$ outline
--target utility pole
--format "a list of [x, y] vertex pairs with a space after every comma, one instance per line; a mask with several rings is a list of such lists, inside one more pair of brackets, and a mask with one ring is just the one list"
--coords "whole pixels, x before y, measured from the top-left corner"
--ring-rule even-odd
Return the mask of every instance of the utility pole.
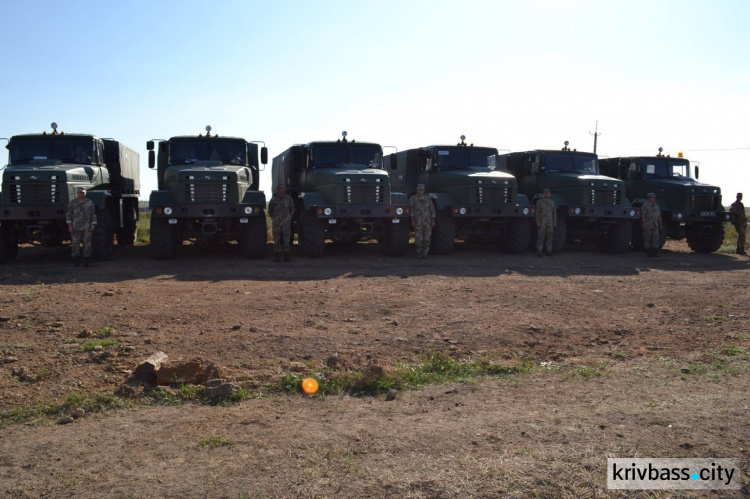
[[589, 134], [594, 136], [594, 146], [593, 150], [594, 154], [596, 154], [597, 148], [597, 137], [602, 134], [600, 133], [598, 133], [598, 119], [596, 122], [595, 132], [592, 134], [590, 131]]

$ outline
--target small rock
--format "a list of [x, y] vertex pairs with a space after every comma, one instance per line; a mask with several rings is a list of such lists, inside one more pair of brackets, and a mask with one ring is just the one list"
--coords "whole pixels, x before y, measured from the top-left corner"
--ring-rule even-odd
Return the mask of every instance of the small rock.
[[387, 394], [386, 397], [386, 401], [392, 401], [396, 399], [397, 395], [397, 391], [394, 389], [390, 389]]
[[250, 327], [249, 330], [250, 332], [254, 333], [258, 332], [258, 329], [255, 327]]
[[64, 326], [64, 323], [61, 321], [54, 321], [49, 324], [49, 327], [60, 328]]
[[690, 374], [690, 372], [691, 372], [689, 368], [683, 368], [679, 371], [681, 371], [681, 373], [686, 374]]
[[5, 364], [7, 364], [15, 362], [19, 360], [17, 357], [13, 356], [6, 356], [2, 359], [2, 363]]
[[140, 397], [143, 393], [144, 389], [143, 383], [139, 382], [135, 380], [129, 380], [119, 386], [115, 391], [115, 395], [124, 398], [128, 398], [132, 399]]
[[91, 336], [92, 334], [92, 332], [91, 331], [87, 329], [83, 329], [77, 336], [79, 338], [87, 338]]
[[79, 407], [75, 407], [69, 410], [69, 414], [72, 418], [77, 419], [81, 418], [85, 416], [85, 410]]
[[339, 357], [337, 353], [335, 352], [328, 358], [326, 363], [328, 367], [332, 369], [336, 368], [339, 362]]
[[158, 330], [158, 327], [156, 326], [148, 326], [147, 329], [150, 330], [154, 330], [152, 331]]
[[302, 373], [306, 373], [310, 370], [309, 369], [306, 365], [300, 362], [291, 362], [289, 368], [291, 372]]
[[11, 317], [5, 316], [0, 316], [0, 322], [7, 322], [11, 320]]
[[230, 328], [233, 330], [237, 330], [241, 329], [242, 325], [240, 324], [235, 324]]
[[230, 396], [240, 391], [240, 387], [231, 383], [225, 383], [220, 379], [215, 379], [207, 382], [204, 389], [207, 397], [213, 400], [220, 398]]
[[110, 290], [108, 290], [103, 293], [103, 296], [110, 297], [110, 296], [114, 296], [114, 291]]
[[103, 347], [100, 345], [95, 345], [93, 348], [94, 351], [99, 352], [103, 350]]
[[28, 314], [18, 314], [17, 317], [19, 319], [24, 319], [28, 318]]
[[59, 419], [58, 418], [57, 424], [61, 424], [62, 425], [71, 423], [75, 420], [72, 417], [68, 416], [67, 416]]
[[653, 303], [647, 303], [647, 307], [653, 308], [654, 306], [655, 308], [655, 304]]

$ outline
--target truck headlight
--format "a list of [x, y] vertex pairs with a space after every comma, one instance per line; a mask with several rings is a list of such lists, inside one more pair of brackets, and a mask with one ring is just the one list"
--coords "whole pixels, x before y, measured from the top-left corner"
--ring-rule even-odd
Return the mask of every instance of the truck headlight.
[[459, 207], [459, 212], [461, 215], [465, 215], [467, 212], [466, 208], [465, 207], [461, 207], [460, 209]]
[[404, 211], [403, 208], [400, 207], [396, 209], [396, 214], [398, 215], [402, 215]]
[[168, 207], [164, 208], [164, 214], [169, 215], [171, 215], [173, 213], [173, 209], [171, 207]]
[[332, 214], [332, 209], [330, 208], [325, 208], [324, 211], [324, 215], [329, 216]]
[[581, 213], [581, 208], [577, 207], [578, 208], [575, 208], [574, 212], [576, 215], [580, 215]]
[[634, 217], [636, 213], [635, 210], [631, 209], [629, 212], [629, 216]]
[[250, 214], [253, 212], [253, 208], [249, 206], [248, 206], [244, 208], [244, 213], [249, 215]]
[[524, 215], [528, 215], [530, 212], [529, 208], [527, 207], [522, 210], [522, 211]]
[[683, 218], [683, 214], [679, 212], [677, 214], [676, 212], [676, 217], [679, 221], [680, 220]]

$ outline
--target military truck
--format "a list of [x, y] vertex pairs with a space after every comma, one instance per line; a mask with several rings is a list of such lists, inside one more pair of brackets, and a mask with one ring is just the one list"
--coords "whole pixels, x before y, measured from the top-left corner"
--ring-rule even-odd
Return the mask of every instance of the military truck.
[[100, 138], [94, 135], [57, 132], [57, 123], [51, 123], [52, 133], [15, 135], [8, 140], [9, 162], [3, 173], [2, 192], [0, 199], [0, 264], [16, 258], [18, 243], [40, 243], [47, 246], [55, 246], [71, 239], [65, 222], [68, 202], [77, 197], [77, 187], [85, 187], [97, 210], [97, 223], [92, 239], [92, 257], [100, 259], [110, 259], [114, 253], [114, 234], [120, 246], [131, 245], [135, 242], [137, 221], [139, 217], [138, 198], [140, 193], [139, 154], [116, 140]]
[[293, 226], [298, 238], [298, 248], [301, 256], [318, 257], [323, 255], [326, 239], [351, 243], [372, 239], [377, 240], [383, 254], [393, 256], [404, 255], [408, 249], [410, 230], [410, 217], [408, 201], [404, 193], [392, 192], [388, 174], [384, 169], [382, 147], [375, 143], [348, 141], [346, 132], [342, 132], [342, 138], [335, 141], [320, 141], [294, 145], [273, 159], [272, 168], [272, 181], [274, 192], [278, 185], [284, 185], [295, 201], [295, 212]]
[[[531, 198], [534, 203], [541, 197], [544, 189], [549, 189], [558, 211], [557, 224], [554, 231], [553, 250], [560, 251], [566, 243], [578, 240], [595, 240], [601, 252], [620, 253], [629, 250], [633, 220], [639, 219], [639, 210], [631, 206], [625, 195], [623, 181], [600, 175], [597, 154], [570, 150], [568, 140], [562, 150], [534, 150], [500, 155], [497, 167], [506, 169], [517, 178], [519, 192]], [[531, 240], [536, 240], [534, 230]]]
[[[730, 215], [722, 207], [721, 191], [719, 187], [698, 182], [699, 166], [695, 166], [695, 179], [691, 175], [691, 163], [679, 153], [674, 158], [664, 154], [660, 147], [657, 156], [637, 156], [600, 159], [600, 166], [602, 173], [620, 179], [624, 182], [627, 196], [637, 208], [647, 202], [646, 195], [650, 192], [656, 193], [656, 201], [660, 208], [665, 229], [660, 242], [662, 246], [667, 237], [677, 240], [686, 238], [689, 246], [694, 252], [709, 253], [717, 251], [724, 242], [724, 222], [730, 220]], [[633, 221], [632, 240], [633, 247], [639, 250], [643, 250], [643, 237], [639, 221]]]
[[266, 252], [267, 240], [267, 228], [264, 210], [266, 205], [265, 193], [259, 190], [259, 173], [258, 152], [260, 148], [260, 163], [267, 164], [267, 148], [241, 138], [211, 135], [211, 127], [207, 125], [205, 134], [178, 136], [158, 141], [158, 156], [154, 151], [154, 140], [146, 142], [149, 153], [149, 168], [157, 167], [158, 189], [151, 192], [148, 204], [151, 212], [150, 245], [152, 258], [163, 260], [173, 258], [177, 246], [184, 241], [213, 244], [237, 241], [244, 257], [254, 259], [262, 258]]
[[455, 145], [435, 145], [402, 151], [387, 156], [385, 163], [389, 168], [393, 188], [404, 192], [409, 196], [415, 194], [417, 185], [423, 184], [436, 209], [436, 218], [431, 240], [430, 253], [435, 254], [449, 254], [453, 248], [456, 238], [472, 242], [494, 242], [502, 252], [519, 253], [527, 250], [530, 240], [530, 221], [534, 216], [534, 208], [525, 195], [518, 193], [516, 179], [509, 173], [492, 169], [498, 153], [498, 149], [486, 147], [476, 147], [465, 142], [465, 136], [461, 136], [461, 142]]

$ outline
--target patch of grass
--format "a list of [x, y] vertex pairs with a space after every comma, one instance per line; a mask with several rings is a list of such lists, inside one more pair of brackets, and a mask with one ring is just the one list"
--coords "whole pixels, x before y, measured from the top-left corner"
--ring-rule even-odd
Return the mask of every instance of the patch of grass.
[[570, 373], [563, 377], [564, 381], [570, 379], [576, 376], [579, 376], [586, 380], [596, 377], [600, 377], [605, 375], [603, 370], [603, 366], [600, 365], [592, 367], [590, 366], [579, 365]]
[[625, 353], [621, 351], [615, 350], [611, 352], [611, 355], [614, 359], [619, 360], [626, 360], [627, 357]]
[[58, 417], [65, 415], [70, 408], [77, 407], [83, 408], [87, 414], [127, 408], [135, 406], [136, 402], [106, 394], [96, 394], [77, 392], [71, 392], [65, 401], [61, 403], [40, 403], [29, 406], [14, 408], [0, 413], [0, 429], [12, 424], [24, 423], [29, 424], [37, 424], [47, 422]]
[[722, 321], [726, 318], [720, 315], [709, 315], [702, 318], [706, 322], [713, 323], [717, 323]]
[[199, 444], [201, 447], [214, 448], [230, 446], [234, 445], [235, 442], [230, 438], [225, 437], [221, 436], [213, 436], [200, 439]]
[[107, 338], [111, 336], [115, 331], [115, 329], [114, 328], [110, 326], [106, 326], [99, 331], [95, 334], [95, 337], [100, 338]]
[[749, 351], [745, 348], [736, 346], [724, 346], [720, 348], [720, 352], [724, 355], [731, 356], [747, 356]]
[[85, 352], [89, 352], [93, 351], [96, 346], [101, 346], [102, 348], [106, 348], [112, 346], [119, 345], [122, 341], [115, 339], [103, 339], [99, 340], [92, 340], [88, 341], [81, 346], [81, 350]]
[[27, 348], [27, 346], [19, 343], [1, 342], [0, 343], [0, 350], [22, 349], [23, 349]]
[[150, 243], [150, 227], [151, 215], [150, 211], [145, 213], [140, 213], [136, 228], [136, 245], [145, 245]]
[[736, 248], [737, 234], [736, 230], [732, 224], [728, 223], [725, 226], [725, 235], [723, 243], [719, 250], [716, 252], [721, 253], [735, 253]]
[[203, 395], [204, 390], [201, 386], [195, 385], [186, 384], [182, 384], [179, 389], [180, 396], [184, 400], [196, 400], [200, 399]]

